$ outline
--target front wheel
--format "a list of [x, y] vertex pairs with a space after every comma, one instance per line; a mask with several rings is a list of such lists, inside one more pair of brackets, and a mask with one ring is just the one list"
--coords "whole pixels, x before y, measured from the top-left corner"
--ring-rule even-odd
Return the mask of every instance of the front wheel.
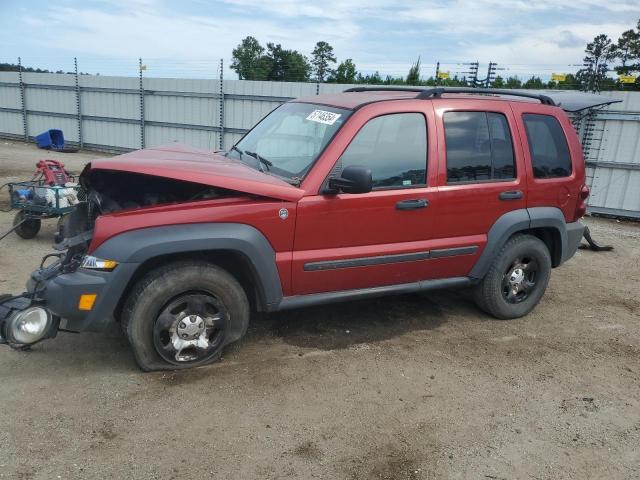
[[138, 365], [145, 371], [188, 368], [211, 363], [219, 359], [224, 346], [239, 339], [246, 331], [249, 318], [249, 304], [244, 290], [234, 277], [224, 270], [207, 263], [186, 261], [173, 264], [151, 271], [136, 285], [125, 303], [122, 318], [123, 328], [132, 346]]
[[519, 234], [512, 237], [504, 246], [493, 262], [485, 277], [476, 287], [474, 293], [475, 301], [481, 309], [499, 319], [511, 319], [521, 317], [527, 314], [538, 304], [546, 289], [550, 277], [551, 267], [551, 257], [547, 247], [539, 238], [529, 235]]

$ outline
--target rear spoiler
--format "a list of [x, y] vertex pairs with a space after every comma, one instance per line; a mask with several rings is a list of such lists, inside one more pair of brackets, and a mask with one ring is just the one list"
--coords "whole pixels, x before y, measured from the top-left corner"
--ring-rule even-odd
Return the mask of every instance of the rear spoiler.
[[[550, 97], [557, 106], [570, 113], [575, 113], [594, 108], [605, 106], [610, 104], [622, 102], [622, 100], [602, 95], [569, 90], [545, 90], [543, 95]], [[536, 91], [530, 90], [529, 92], [534, 92], [538, 93], [541, 91]]]

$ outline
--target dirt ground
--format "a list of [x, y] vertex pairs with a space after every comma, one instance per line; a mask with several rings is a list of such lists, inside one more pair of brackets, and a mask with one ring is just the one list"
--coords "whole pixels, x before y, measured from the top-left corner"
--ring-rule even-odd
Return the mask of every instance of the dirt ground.
[[[24, 353], [0, 346], [0, 478], [37, 479], [65, 478], [376, 479], [631, 479], [640, 477], [640, 225], [592, 218], [585, 220], [598, 240], [615, 245], [613, 253], [582, 251], [553, 273], [545, 298], [531, 315], [515, 321], [497, 321], [477, 311], [466, 292], [446, 291], [304, 309], [255, 319], [245, 339], [225, 351], [223, 361], [209, 367], [177, 373], [143, 374], [137, 368], [125, 338], [117, 334], [63, 334]], [[0, 293], [22, 291], [24, 282], [53, 242], [55, 221], [48, 221], [36, 239], [27, 241], [12, 235], [0, 242]], [[101, 154], [44, 154], [31, 146], [0, 140], [0, 182], [27, 177], [40, 157], [59, 158], [78, 171], [84, 162]], [[10, 227], [13, 214], [0, 213], [0, 232]]]

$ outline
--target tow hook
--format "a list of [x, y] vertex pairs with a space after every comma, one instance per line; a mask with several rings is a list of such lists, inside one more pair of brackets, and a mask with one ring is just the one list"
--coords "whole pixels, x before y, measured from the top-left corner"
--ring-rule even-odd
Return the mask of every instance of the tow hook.
[[32, 294], [25, 293], [17, 296], [0, 295], [0, 344], [7, 344], [15, 348], [24, 348], [56, 335], [59, 323], [59, 319], [51, 314], [44, 305], [34, 301]]

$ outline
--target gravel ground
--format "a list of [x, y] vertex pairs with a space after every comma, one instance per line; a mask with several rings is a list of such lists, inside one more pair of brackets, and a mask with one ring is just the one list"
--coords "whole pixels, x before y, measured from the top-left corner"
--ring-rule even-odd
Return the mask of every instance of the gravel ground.
[[[446, 291], [312, 308], [255, 318], [245, 339], [227, 350], [222, 361], [212, 366], [178, 373], [141, 374], [125, 341], [120, 335], [63, 334], [24, 353], [0, 347], [0, 478], [211, 478], [232, 479], [265, 478], [410, 479], [453, 478], [488, 479], [639, 478], [640, 474], [640, 334], [639, 315], [640, 225], [592, 218], [586, 220], [597, 240], [615, 245], [613, 253], [582, 251], [553, 273], [547, 293], [533, 314], [515, 321], [497, 321], [477, 311], [465, 291]], [[12, 234], [0, 243], [0, 292], [20, 292], [27, 277], [52, 244], [55, 221], [48, 221], [36, 239], [25, 241]], [[74, 170], [96, 154], [44, 154], [31, 146], [0, 140], [0, 182], [29, 176], [35, 162], [45, 156], [62, 159]], [[0, 232], [10, 227], [12, 214], [0, 213]]]

